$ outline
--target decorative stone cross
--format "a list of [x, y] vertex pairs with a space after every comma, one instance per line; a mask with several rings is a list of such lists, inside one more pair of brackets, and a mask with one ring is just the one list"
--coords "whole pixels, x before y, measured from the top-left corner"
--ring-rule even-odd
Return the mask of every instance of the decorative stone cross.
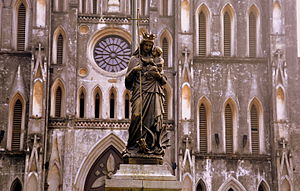
[[287, 144], [287, 142], [283, 137], [279, 143], [281, 146], [282, 144], [282, 148], [285, 149]]

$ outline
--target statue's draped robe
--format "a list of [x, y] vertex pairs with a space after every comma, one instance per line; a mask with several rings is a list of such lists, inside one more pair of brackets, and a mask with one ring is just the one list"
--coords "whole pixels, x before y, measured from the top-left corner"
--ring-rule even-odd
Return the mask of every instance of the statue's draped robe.
[[[141, 62], [138, 56], [132, 56], [129, 63], [127, 74], [126, 73], [125, 85], [127, 89], [131, 90], [132, 94], [131, 100], [132, 112], [131, 123], [129, 129], [129, 137], [127, 147], [127, 149], [134, 149], [134, 150], [138, 147], [136, 142], [145, 137], [148, 148], [152, 150], [161, 148], [160, 137], [162, 129], [162, 122], [164, 110], [163, 108], [163, 104], [165, 97], [164, 92], [162, 87], [166, 82], [166, 78], [163, 74], [161, 78], [157, 79], [150, 75], [148, 71], [150, 65], [146, 66], [143, 66], [142, 74], [141, 78], [142, 82], [142, 100], [140, 94], [140, 72], [136, 72], [132, 70], [132, 68], [142, 63]], [[143, 126], [141, 129], [141, 113], [140, 111], [142, 107], [143, 109], [142, 113], [143, 117]]]

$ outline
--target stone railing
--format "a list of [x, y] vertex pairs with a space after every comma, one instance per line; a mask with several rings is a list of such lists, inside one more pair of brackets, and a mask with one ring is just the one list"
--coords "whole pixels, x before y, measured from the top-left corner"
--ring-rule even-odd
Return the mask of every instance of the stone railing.
[[[130, 124], [130, 120], [126, 120], [124, 119], [120, 120], [108, 119], [75, 119], [55, 118], [50, 118], [49, 120], [48, 127], [51, 128], [63, 128], [70, 127], [82, 129], [86, 128], [99, 129], [128, 129]], [[173, 130], [174, 128], [174, 122], [171, 120], [167, 120], [164, 124], [168, 130]]]
[[[82, 14], [78, 16], [78, 22], [81, 23], [92, 23], [113, 24], [131, 24], [131, 22], [130, 17], [114, 16], [108, 16], [90, 15]], [[144, 25], [148, 25], [149, 23], [149, 18], [143, 18], [141, 19], [139, 24]]]

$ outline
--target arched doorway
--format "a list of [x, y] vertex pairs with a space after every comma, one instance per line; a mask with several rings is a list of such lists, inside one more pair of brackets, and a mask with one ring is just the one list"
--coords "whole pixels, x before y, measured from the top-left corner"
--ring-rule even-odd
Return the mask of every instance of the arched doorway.
[[84, 191], [104, 191], [105, 189], [105, 178], [107, 177], [111, 177], [117, 170], [122, 162], [122, 157], [120, 152], [114, 147], [113, 146], [109, 146], [106, 150], [102, 152], [102, 153], [96, 160], [90, 169], [87, 176], [86, 181], [85, 179]]

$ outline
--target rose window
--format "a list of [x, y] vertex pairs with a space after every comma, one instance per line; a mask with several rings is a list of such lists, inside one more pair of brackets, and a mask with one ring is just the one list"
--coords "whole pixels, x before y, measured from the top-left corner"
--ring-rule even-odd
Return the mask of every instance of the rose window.
[[123, 70], [127, 67], [129, 60], [131, 56], [131, 47], [129, 43], [123, 38], [119, 36], [114, 35], [110, 35], [103, 38], [99, 40], [96, 44], [94, 48], [94, 58], [97, 65], [104, 70], [110, 72], [118, 72]]

